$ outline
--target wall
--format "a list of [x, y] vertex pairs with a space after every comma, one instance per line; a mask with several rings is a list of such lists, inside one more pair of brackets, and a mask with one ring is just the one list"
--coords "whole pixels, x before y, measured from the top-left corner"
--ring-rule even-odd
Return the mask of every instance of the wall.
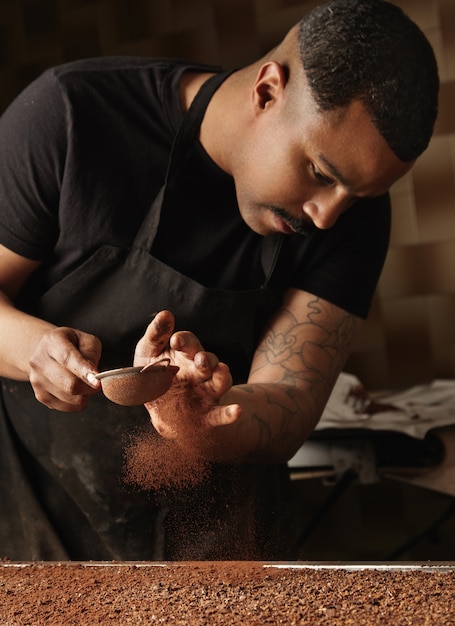
[[455, 34], [455, 3], [451, 0], [397, 0], [396, 4], [402, 7], [423, 29], [435, 49], [440, 70], [441, 83], [440, 110], [434, 137], [427, 152], [420, 158], [410, 174], [401, 180], [392, 190], [393, 210], [393, 224], [391, 245], [373, 309], [368, 324], [359, 341], [350, 364], [353, 371], [360, 374], [369, 387], [383, 388], [409, 385], [437, 377], [455, 377], [455, 326], [453, 322], [455, 310]]

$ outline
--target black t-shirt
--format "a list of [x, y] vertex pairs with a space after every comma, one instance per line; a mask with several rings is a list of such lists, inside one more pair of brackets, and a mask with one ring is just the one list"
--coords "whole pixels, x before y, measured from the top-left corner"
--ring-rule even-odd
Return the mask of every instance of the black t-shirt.
[[[45, 261], [25, 292], [30, 299], [37, 297], [82, 263], [101, 245], [129, 246], [163, 182], [172, 142], [182, 118], [178, 89], [179, 80], [183, 71], [220, 71], [216, 68], [177, 61], [128, 57], [102, 57], [67, 64], [47, 71], [21, 94], [0, 119], [0, 243], [22, 256]], [[262, 281], [261, 250], [263, 238], [249, 229], [238, 211], [233, 180], [210, 159], [197, 142], [185, 162], [184, 182], [175, 192], [175, 202], [162, 214], [153, 252], [159, 259], [204, 285], [222, 289], [241, 290], [258, 286]], [[390, 226], [389, 196], [359, 201], [340, 217], [333, 228], [305, 237], [298, 235], [286, 236], [272, 280], [277, 292], [294, 287], [311, 292], [360, 317], [366, 317], [387, 250]]]

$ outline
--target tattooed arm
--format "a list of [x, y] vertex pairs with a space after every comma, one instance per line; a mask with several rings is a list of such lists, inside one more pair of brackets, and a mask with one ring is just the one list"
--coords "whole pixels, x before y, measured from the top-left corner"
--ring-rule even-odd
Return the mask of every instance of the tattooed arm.
[[244, 452], [251, 458], [273, 462], [289, 460], [315, 428], [338, 376], [345, 362], [354, 339], [360, 327], [362, 320], [331, 304], [308, 293], [297, 290], [290, 290], [281, 309], [271, 322], [255, 354], [247, 384], [233, 387], [223, 398], [223, 402], [231, 403], [236, 402], [242, 407], [242, 415], [236, 424], [238, 441], [242, 441], [245, 446]]
[[[176, 333], [171, 336], [169, 358], [181, 368], [176, 383], [167, 394], [157, 401], [146, 406], [157, 429], [164, 437], [175, 439], [179, 445], [212, 460], [223, 462], [283, 462], [289, 460], [314, 429], [321, 415], [335, 382], [347, 358], [351, 344], [363, 321], [356, 317], [320, 298], [299, 290], [290, 290], [287, 294], [283, 306], [271, 321], [256, 351], [247, 384], [231, 386], [228, 369], [212, 355], [199, 351], [204, 349], [190, 333]], [[156, 341], [157, 348], [154, 356], [158, 356], [162, 347]]]

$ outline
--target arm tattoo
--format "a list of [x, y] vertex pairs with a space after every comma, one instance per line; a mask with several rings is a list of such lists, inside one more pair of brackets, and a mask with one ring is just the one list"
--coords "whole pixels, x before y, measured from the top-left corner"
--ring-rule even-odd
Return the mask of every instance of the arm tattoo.
[[[279, 369], [278, 381], [292, 385], [298, 383], [306, 382], [312, 389], [314, 385], [332, 385], [334, 377], [344, 362], [350, 345], [355, 333], [356, 325], [355, 317], [347, 312], [343, 317], [339, 318], [339, 309], [319, 298], [315, 298], [306, 305], [308, 310], [305, 321], [299, 323], [293, 315], [287, 310], [281, 311], [288, 317], [285, 332], [277, 333], [270, 327], [258, 348], [257, 352], [260, 357], [256, 371], [263, 367], [268, 367], [272, 365]], [[303, 336], [308, 336], [308, 331], [311, 331], [311, 340], [304, 340]], [[336, 318], [334, 313], [336, 309]]]
[[254, 453], [258, 459], [265, 458], [288, 459], [298, 448], [314, 429], [335, 379], [345, 360], [357, 327], [357, 320], [353, 315], [346, 313], [340, 315], [340, 309], [316, 297], [307, 303], [306, 318], [299, 322], [290, 311], [283, 307], [279, 314], [279, 333], [272, 325], [266, 332], [256, 352], [252, 374], [258, 374], [263, 369], [267, 371], [266, 381], [238, 386], [239, 393], [243, 393], [256, 429]]

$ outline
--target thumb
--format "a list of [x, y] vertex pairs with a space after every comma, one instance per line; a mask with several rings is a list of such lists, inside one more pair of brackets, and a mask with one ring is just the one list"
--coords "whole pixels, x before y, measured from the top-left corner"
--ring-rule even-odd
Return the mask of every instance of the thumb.
[[157, 313], [146, 329], [144, 335], [136, 345], [135, 358], [148, 358], [160, 355], [167, 346], [170, 338], [174, 330], [175, 322], [173, 314], [170, 311], [164, 310]]
[[242, 411], [240, 405], [236, 404], [229, 404], [231, 405], [218, 406], [213, 409], [208, 413], [207, 418], [207, 424], [211, 426], [220, 426], [232, 424], [236, 422], [240, 418]]

